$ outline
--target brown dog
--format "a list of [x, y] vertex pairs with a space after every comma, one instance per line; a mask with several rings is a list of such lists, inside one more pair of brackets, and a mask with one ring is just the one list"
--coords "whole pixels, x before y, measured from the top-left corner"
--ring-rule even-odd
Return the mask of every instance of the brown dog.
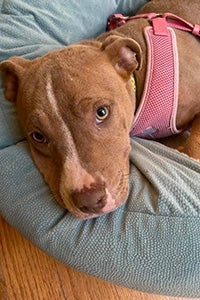
[[[58, 202], [80, 218], [91, 218], [113, 210], [125, 200], [128, 194], [129, 178], [129, 155], [130, 147], [129, 132], [143, 92], [147, 63], [147, 54], [146, 45], [142, 29], [149, 24], [146, 19], [138, 19], [103, 35], [93, 41], [84, 41], [50, 53], [40, 58], [30, 61], [18, 57], [14, 57], [0, 64], [0, 68], [4, 76], [4, 92], [7, 99], [16, 103], [21, 125], [30, 144], [31, 151], [34, 161], [45, 179]], [[199, 40], [190, 34], [179, 30], [174, 30], [176, 34], [179, 58], [179, 92], [176, 125], [178, 129], [186, 128], [196, 117], [195, 126], [199, 127], [198, 116], [200, 109], [200, 48]], [[172, 12], [193, 23], [200, 23], [200, 17], [199, 0], [182, 0], [178, 5], [176, 0], [152, 0], [140, 12], [155, 12], [159, 13]], [[194, 146], [198, 145], [198, 130], [192, 132], [185, 151], [195, 156]], [[130, 76], [134, 73], [137, 89], [136, 96], [133, 91]]]

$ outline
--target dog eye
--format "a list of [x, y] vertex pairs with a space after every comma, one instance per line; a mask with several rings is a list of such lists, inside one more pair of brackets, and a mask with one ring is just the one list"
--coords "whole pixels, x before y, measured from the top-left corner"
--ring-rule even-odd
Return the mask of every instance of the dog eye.
[[35, 131], [36, 132], [32, 132], [31, 135], [32, 139], [38, 143], [46, 143], [47, 140], [46, 139], [42, 133]]
[[109, 108], [106, 106], [103, 106], [99, 107], [96, 111], [96, 119], [99, 123], [100, 122], [104, 120], [108, 117], [109, 113]]

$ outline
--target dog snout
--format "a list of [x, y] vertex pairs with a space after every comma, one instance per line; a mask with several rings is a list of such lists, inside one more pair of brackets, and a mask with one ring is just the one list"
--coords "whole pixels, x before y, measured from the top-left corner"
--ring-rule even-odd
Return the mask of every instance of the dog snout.
[[72, 193], [72, 198], [75, 205], [80, 210], [85, 213], [100, 213], [106, 204], [107, 202], [107, 195], [106, 190], [105, 183], [97, 184], [99, 183], [92, 183], [90, 187], [88, 187], [84, 186], [81, 190], [74, 190]]

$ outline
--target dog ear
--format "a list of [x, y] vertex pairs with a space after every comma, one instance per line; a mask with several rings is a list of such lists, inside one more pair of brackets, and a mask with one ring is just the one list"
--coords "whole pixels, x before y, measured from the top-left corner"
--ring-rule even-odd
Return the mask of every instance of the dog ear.
[[130, 38], [126, 38], [118, 36], [112, 35], [107, 38], [106, 38], [101, 47], [102, 50], [107, 52], [108, 55], [112, 63], [116, 69], [119, 74], [126, 79], [129, 79], [132, 74], [135, 70], [140, 70], [142, 65], [142, 51], [140, 45], [134, 40]]
[[2, 73], [3, 77], [3, 86], [5, 98], [10, 101], [15, 102], [17, 98], [17, 94], [18, 90], [19, 80], [24, 70], [24, 69], [29, 62], [29, 61], [20, 57], [13, 57], [9, 59], [0, 63], [0, 72]]

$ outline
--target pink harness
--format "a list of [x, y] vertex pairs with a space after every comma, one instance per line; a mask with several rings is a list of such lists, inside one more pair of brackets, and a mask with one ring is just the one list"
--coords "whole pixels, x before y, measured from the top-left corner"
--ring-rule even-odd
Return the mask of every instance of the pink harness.
[[123, 24], [128, 21], [141, 18], [145, 18], [151, 21], [151, 25], [144, 28], [145, 37], [148, 51], [148, 63], [143, 95], [133, 123], [131, 128], [130, 135], [151, 139], [162, 138], [178, 133], [182, 130], [177, 130], [176, 125], [176, 119], [178, 100], [179, 76], [179, 71], [178, 54], [176, 41], [176, 37], [174, 31], [171, 27], [190, 32], [196, 36], [200, 36], [200, 25], [196, 24], [194, 25], [177, 16], [170, 13], [160, 14], [151, 13], [149, 14], [142, 14], [131, 17], [125, 17], [119, 14], [109, 17], [108, 29], [113, 29]]

